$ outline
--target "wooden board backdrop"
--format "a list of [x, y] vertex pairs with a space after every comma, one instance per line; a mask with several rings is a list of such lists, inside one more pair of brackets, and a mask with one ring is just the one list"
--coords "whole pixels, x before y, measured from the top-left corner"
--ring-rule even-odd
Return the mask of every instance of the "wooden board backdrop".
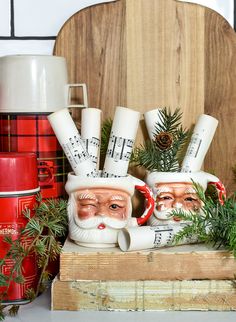
[[[201, 113], [207, 113], [217, 118], [220, 123], [205, 161], [205, 170], [212, 171], [223, 180], [229, 192], [235, 190], [233, 182], [232, 167], [236, 162], [236, 91], [236, 36], [234, 31], [223, 17], [210, 9], [198, 5], [168, 0], [119, 0], [114, 2], [92, 6], [81, 11], [72, 16], [64, 25], [60, 31], [55, 43], [54, 54], [63, 56], [67, 59], [70, 83], [86, 83], [88, 87], [89, 105], [93, 107], [98, 107], [102, 109], [104, 118], [113, 117], [116, 106], [124, 106], [144, 112], [154, 108], [167, 106], [173, 109], [180, 107], [184, 115], [184, 126], [191, 126]], [[136, 143], [142, 142], [146, 134], [141, 125]], [[79, 118], [78, 114], [74, 112], [74, 117]]]

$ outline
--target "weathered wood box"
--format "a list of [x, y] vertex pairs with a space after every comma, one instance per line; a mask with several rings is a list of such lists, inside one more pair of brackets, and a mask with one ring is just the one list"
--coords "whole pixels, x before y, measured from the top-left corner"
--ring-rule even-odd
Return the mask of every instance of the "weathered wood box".
[[124, 253], [117, 248], [107, 249], [96, 249], [80, 247], [67, 239], [60, 258], [60, 274], [52, 283], [52, 310], [115, 310], [119, 311], [148, 310], [236, 310], [236, 287], [234, 281], [234, 275], [236, 271], [236, 262], [232, 254], [224, 250], [215, 250], [202, 244], [181, 246], [135, 252]]
[[224, 250], [215, 250], [202, 244], [189, 245], [172, 247], [143, 251], [123, 252], [118, 248], [112, 248], [102, 249], [81, 247], [72, 242], [68, 239], [63, 247], [63, 251], [60, 257], [60, 281], [91, 280], [111, 280], [115, 281], [120, 280], [128, 281], [139, 280], [206, 280], [206, 279], [215, 280], [233, 279], [236, 272], [236, 262], [232, 254]]

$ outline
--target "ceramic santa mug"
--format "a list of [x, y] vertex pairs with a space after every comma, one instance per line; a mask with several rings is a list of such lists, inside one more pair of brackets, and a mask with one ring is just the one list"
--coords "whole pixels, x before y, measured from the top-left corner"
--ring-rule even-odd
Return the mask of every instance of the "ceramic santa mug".
[[[115, 178], [106, 178], [100, 177], [96, 178], [79, 176], [69, 172], [67, 182], [65, 188], [69, 195], [68, 206], [69, 230], [69, 237], [76, 243], [82, 246], [91, 247], [113, 247], [117, 245], [118, 239], [118, 234], [120, 230], [126, 227], [136, 226], [144, 224], [153, 213], [154, 205], [154, 201], [151, 190], [143, 181], [129, 175], [125, 177]], [[145, 210], [143, 215], [139, 218], [131, 217], [132, 211], [132, 206], [131, 199], [134, 193], [135, 189], [142, 193], [145, 199]]]
[[215, 186], [218, 192], [219, 201], [223, 204], [223, 200], [226, 195], [225, 187], [217, 177], [211, 174], [201, 171], [190, 173], [164, 172], [152, 172], [148, 174], [145, 181], [152, 190], [155, 201], [155, 206], [153, 215], [149, 218], [148, 224], [152, 226], [165, 224], [166, 223], [179, 223], [180, 219], [176, 216], [171, 216], [171, 212], [174, 210], [180, 210], [185, 212], [198, 211], [202, 206], [202, 202], [199, 198], [195, 189], [193, 183], [199, 184], [205, 192], [209, 184]]

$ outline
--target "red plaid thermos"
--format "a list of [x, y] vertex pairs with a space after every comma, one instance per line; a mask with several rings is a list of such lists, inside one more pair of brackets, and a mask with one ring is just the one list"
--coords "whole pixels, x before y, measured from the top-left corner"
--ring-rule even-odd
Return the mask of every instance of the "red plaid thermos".
[[70, 168], [65, 156], [47, 119], [48, 114], [36, 113], [32, 114], [26, 113], [19, 113], [15, 114], [11, 113], [0, 113], [0, 151], [5, 152], [32, 152], [36, 153], [38, 162], [38, 175], [41, 192], [43, 199], [50, 198], [59, 198], [64, 196], [64, 187], [67, 174]]
[[[22, 212], [27, 208], [30, 209], [32, 213], [36, 202], [36, 195], [39, 190], [37, 171], [37, 164], [36, 155], [33, 153], [0, 153], [0, 259], [3, 259], [10, 247], [8, 243], [4, 241], [5, 236], [10, 236], [14, 241], [20, 237], [20, 231], [25, 227], [27, 220]], [[11, 303], [18, 304], [27, 302], [25, 295], [26, 290], [30, 288], [34, 288], [37, 281], [37, 267], [34, 254], [25, 257], [22, 266], [22, 270], [24, 278], [24, 282], [20, 284], [11, 281], [9, 288], [4, 287], [0, 287], [0, 293], [3, 294], [6, 290], [7, 296], [3, 299], [5, 303]], [[14, 261], [11, 259], [6, 259], [1, 267], [1, 273], [9, 276], [14, 265]], [[23, 243], [30, 243], [30, 239]]]
[[[36, 152], [38, 162], [39, 182], [43, 199], [66, 197], [64, 191], [64, 187], [70, 167], [67, 161], [47, 119], [49, 114], [65, 107], [76, 107], [80, 108], [88, 106], [87, 97], [87, 90], [85, 84], [69, 84], [66, 60], [64, 57], [48, 55], [11, 55], [0, 57], [0, 86], [1, 90], [0, 97], [0, 152]], [[76, 105], [72, 94], [72, 90], [80, 91], [80, 98]]]

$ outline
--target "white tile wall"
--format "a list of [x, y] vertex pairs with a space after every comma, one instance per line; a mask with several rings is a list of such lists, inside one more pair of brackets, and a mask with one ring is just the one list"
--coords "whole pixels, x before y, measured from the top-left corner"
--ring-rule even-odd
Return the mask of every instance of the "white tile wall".
[[[11, 0], [0, 0], [0, 56], [15, 54], [52, 54], [54, 44], [54, 40], [42, 39], [37, 39], [37, 37], [52, 37], [57, 35], [64, 22], [71, 16], [78, 11], [88, 6], [99, 3], [116, 1], [114, 0], [13, 0], [14, 4], [14, 28], [13, 30], [15, 37], [11, 37], [10, 18], [10, 6]], [[182, 1], [198, 3], [209, 7], [221, 13], [230, 23], [233, 27], [234, 21], [234, 0], [178, 0]], [[16, 40], [17, 37], [32, 37], [33, 40], [20, 39]], [[3, 38], [7, 36], [7, 40]]]
[[189, 2], [199, 4], [210, 8], [214, 10], [220, 14], [229, 22], [232, 27], [234, 27], [234, 0], [179, 0], [177, 1]]
[[54, 42], [53, 40], [0, 40], [0, 56], [10, 55], [25, 54], [51, 55], [53, 50]]
[[0, 0], [0, 36], [10, 36], [10, 1], [8, 0]]
[[91, 5], [97, 3], [115, 1], [113, 0], [55, 0], [14, 0], [15, 6], [15, 36], [56, 36], [65, 21], [76, 12], [83, 8]]

